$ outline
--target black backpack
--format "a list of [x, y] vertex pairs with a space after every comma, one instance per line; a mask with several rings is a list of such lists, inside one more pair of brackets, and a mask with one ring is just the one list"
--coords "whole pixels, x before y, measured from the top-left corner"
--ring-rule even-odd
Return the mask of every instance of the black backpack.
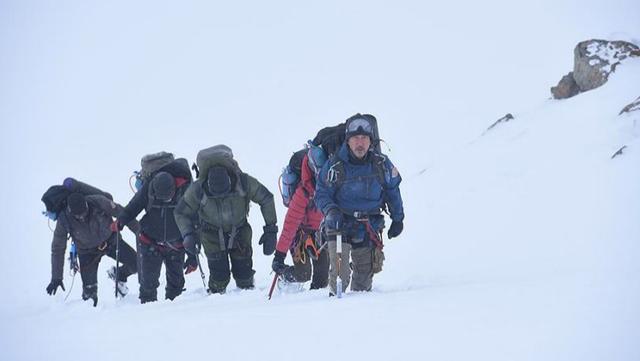
[[69, 177], [64, 180], [62, 185], [55, 185], [50, 187], [43, 195], [41, 199], [45, 205], [46, 209], [45, 215], [49, 216], [51, 219], [56, 220], [59, 214], [66, 206], [66, 198], [72, 193], [80, 193], [86, 196], [98, 194], [106, 197], [111, 200], [113, 200], [112, 195], [88, 184]]
[[345, 135], [346, 123], [342, 123], [335, 126], [326, 127], [320, 130], [312, 141], [313, 145], [321, 146], [322, 148], [327, 154], [329, 156], [333, 155], [341, 146], [345, 139]]

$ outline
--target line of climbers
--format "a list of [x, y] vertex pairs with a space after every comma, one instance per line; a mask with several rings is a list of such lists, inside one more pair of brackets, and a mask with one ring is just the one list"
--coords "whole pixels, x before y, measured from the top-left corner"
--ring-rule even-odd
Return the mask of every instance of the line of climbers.
[[[107, 272], [116, 285], [116, 295], [123, 296], [128, 292], [126, 281], [130, 275], [138, 273], [140, 303], [156, 301], [162, 263], [165, 267], [166, 282], [165, 297], [171, 301], [184, 291], [185, 275], [199, 269], [204, 282], [205, 276], [198, 257], [203, 248], [209, 270], [208, 293], [224, 294], [232, 276], [239, 289], [254, 289], [252, 229], [247, 219], [251, 202], [258, 203], [265, 223], [259, 242], [266, 256], [274, 254], [272, 265], [280, 289], [298, 288], [311, 279], [310, 289], [328, 288], [330, 296], [346, 291], [350, 283], [352, 291], [371, 291], [373, 274], [381, 272], [384, 259], [383, 246], [384, 213], [388, 213], [392, 221], [387, 234], [389, 239], [396, 237], [403, 231], [404, 212], [399, 187], [401, 180], [398, 170], [381, 151], [376, 118], [368, 114], [356, 114], [337, 126], [324, 128], [301, 150], [294, 153], [279, 180], [280, 192], [287, 210], [283, 228], [279, 238], [274, 197], [272, 193], [255, 178], [241, 170], [228, 146], [218, 145], [202, 150], [197, 154], [194, 180], [187, 160], [166, 152], [155, 153], [142, 157], [140, 170], [135, 177], [135, 194], [125, 208], [115, 202], [110, 194], [72, 178], [65, 179], [63, 184], [50, 187], [42, 197], [48, 217], [56, 222], [51, 250], [51, 280], [45, 291], [52, 296], [60, 286], [64, 292], [63, 272], [67, 241], [71, 238], [70, 266], [73, 274], [79, 270], [83, 286], [82, 299], [98, 302], [97, 271], [101, 258], [106, 255], [117, 261]], [[125, 225], [136, 235], [136, 251], [120, 237]], [[291, 254], [293, 266], [285, 264], [287, 253]], [[138, 223], [136, 217], [144, 210], [144, 214]], [[341, 245], [337, 241], [337, 235], [341, 235]]]

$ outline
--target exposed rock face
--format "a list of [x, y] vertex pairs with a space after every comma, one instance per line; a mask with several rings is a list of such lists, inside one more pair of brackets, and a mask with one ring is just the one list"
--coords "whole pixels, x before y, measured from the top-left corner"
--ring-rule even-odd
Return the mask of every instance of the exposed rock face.
[[563, 99], [571, 97], [582, 92], [594, 89], [606, 83], [610, 74], [615, 71], [616, 67], [624, 60], [630, 57], [640, 57], [640, 49], [637, 45], [623, 41], [610, 41], [595, 39], [579, 42], [574, 49], [574, 67], [573, 71], [563, 77], [557, 86], [550, 88], [555, 99]]
[[574, 78], [578, 86], [582, 92], [597, 88], [606, 82], [610, 73], [614, 72], [616, 67], [625, 59], [631, 56], [640, 50], [637, 45], [622, 41], [588, 40], [578, 44], [574, 50]]
[[573, 72], [570, 72], [562, 78], [557, 86], [551, 88], [551, 91], [555, 99], [566, 99], [578, 94], [580, 90], [573, 76]]

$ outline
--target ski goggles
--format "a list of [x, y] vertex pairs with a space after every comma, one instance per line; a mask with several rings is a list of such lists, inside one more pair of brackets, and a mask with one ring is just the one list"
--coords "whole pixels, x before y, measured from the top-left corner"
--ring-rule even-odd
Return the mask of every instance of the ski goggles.
[[364, 118], [357, 118], [350, 121], [346, 126], [346, 134], [354, 134], [373, 135], [373, 127], [370, 121]]

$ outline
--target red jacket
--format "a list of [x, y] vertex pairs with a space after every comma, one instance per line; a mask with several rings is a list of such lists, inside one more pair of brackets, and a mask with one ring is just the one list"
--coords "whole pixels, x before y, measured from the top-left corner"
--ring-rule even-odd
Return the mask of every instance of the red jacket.
[[278, 251], [285, 253], [290, 249], [295, 238], [298, 230], [302, 228], [310, 230], [317, 230], [323, 218], [322, 214], [315, 206], [314, 200], [315, 190], [315, 177], [308, 164], [308, 156], [305, 155], [302, 162], [301, 179], [289, 205], [286, 215], [282, 231], [276, 247]]

